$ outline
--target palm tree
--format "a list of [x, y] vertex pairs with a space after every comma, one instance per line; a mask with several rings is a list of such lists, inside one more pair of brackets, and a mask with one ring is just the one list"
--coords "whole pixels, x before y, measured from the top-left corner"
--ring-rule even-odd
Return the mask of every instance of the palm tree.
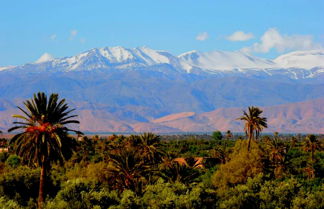
[[172, 160], [168, 157], [164, 157], [163, 160], [162, 164], [160, 164], [160, 170], [159, 174], [163, 179], [173, 183], [178, 182], [184, 183], [185, 184], [189, 184], [195, 182], [200, 173], [199, 174], [199, 170], [196, 165], [197, 160], [193, 159], [187, 159], [187, 160], [183, 158], [182, 157], [180, 162], [180, 158]]
[[110, 175], [109, 185], [113, 188], [122, 191], [126, 189], [130, 189], [134, 191], [139, 194], [142, 192], [142, 187], [146, 182], [146, 178], [151, 172], [150, 166], [145, 164], [137, 150], [130, 147], [126, 147], [125, 149], [121, 149], [117, 150], [113, 153], [113, 152], [109, 153], [109, 157], [108, 172]]
[[142, 192], [142, 187], [153, 179], [153, 175], [158, 169], [158, 165], [162, 160], [163, 153], [160, 148], [160, 137], [154, 134], [150, 133], [145, 133], [140, 135], [131, 135], [127, 138], [123, 136], [115, 138], [109, 145], [108, 162], [109, 163], [108, 170], [111, 176], [109, 181], [112, 188], [119, 189], [117, 190], [131, 189], [140, 195]]
[[315, 135], [311, 134], [306, 137], [304, 142], [303, 147], [305, 151], [310, 153], [311, 155], [311, 162], [313, 163], [315, 160], [315, 152], [319, 149], [321, 148], [321, 144], [320, 143], [317, 139]]
[[156, 164], [160, 162], [161, 162], [162, 158], [164, 155], [160, 148], [161, 147], [160, 138], [159, 136], [152, 133], [143, 133], [137, 137], [138, 141], [137, 147], [138, 146], [144, 161], [149, 164]]
[[73, 123], [79, 123], [79, 121], [71, 119], [77, 115], [69, 115], [74, 109], [69, 110], [69, 108], [64, 99], [59, 100], [58, 94], [51, 94], [49, 98], [42, 92], [38, 92], [32, 99], [24, 101], [25, 110], [19, 107], [18, 107], [24, 115], [14, 115], [12, 116], [21, 120], [13, 123], [16, 125], [9, 129], [9, 132], [17, 130], [21, 130], [21, 132], [15, 135], [10, 142], [13, 146], [17, 154], [23, 158], [23, 160], [31, 166], [37, 166], [41, 167], [38, 202], [38, 208], [42, 208], [44, 201], [44, 186], [46, 174], [52, 163], [59, 161], [61, 164], [64, 160], [72, 155], [73, 148], [75, 144], [75, 140], [68, 136], [68, 132], [74, 132], [78, 134], [82, 134], [81, 132], [67, 128], [66, 125]]
[[273, 167], [274, 165], [274, 174], [276, 178], [278, 178], [282, 177], [282, 175], [286, 167], [286, 156], [288, 149], [284, 142], [275, 134], [274, 138], [271, 140], [267, 141], [266, 145], [267, 145], [268, 150], [269, 154], [269, 159], [272, 165]]
[[321, 144], [319, 140], [317, 140], [316, 136], [312, 134], [307, 136], [306, 137], [303, 143], [303, 150], [310, 153], [310, 161], [308, 161], [308, 164], [305, 170], [308, 176], [308, 178], [314, 178], [315, 176], [315, 170], [314, 166], [315, 160], [315, 152], [320, 149], [321, 149]]
[[252, 107], [248, 107], [248, 112], [244, 111], [243, 112], [243, 116], [237, 119], [240, 120], [244, 120], [245, 122], [244, 130], [246, 134], [248, 137], [248, 150], [250, 150], [250, 146], [251, 140], [257, 139], [260, 133], [263, 129], [263, 128], [267, 128], [267, 120], [265, 117], [261, 117], [261, 115], [263, 111], [257, 107], [251, 106]]

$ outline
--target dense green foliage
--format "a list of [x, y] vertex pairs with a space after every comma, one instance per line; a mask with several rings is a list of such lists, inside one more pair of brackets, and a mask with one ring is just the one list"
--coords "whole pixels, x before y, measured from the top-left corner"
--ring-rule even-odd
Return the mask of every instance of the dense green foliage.
[[[247, 148], [248, 140], [238, 139], [230, 133], [225, 133], [221, 139], [199, 139], [199, 136], [187, 136], [182, 139], [170, 136], [165, 140], [153, 134], [146, 133], [141, 135], [120, 136], [114, 135], [106, 137], [95, 136], [79, 138], [75, 152], [63, 165], [54, 163], [45, 184], [46, 201], [44, 207], [52, 209], [65, 208], [210, 208], [262, 208], [266, 209], [275, 208], [324, 208], [324, 165], [323, 136], [281, 136], [277, 134], [266, 136], [261, 136], [258, 141], [252, 140], [249, 152]], [[29, 168], [11, 151], [9, 154], [0, 153], [0, 208], [37, 208], [37, 203], [39, 176], [39, 168]]]

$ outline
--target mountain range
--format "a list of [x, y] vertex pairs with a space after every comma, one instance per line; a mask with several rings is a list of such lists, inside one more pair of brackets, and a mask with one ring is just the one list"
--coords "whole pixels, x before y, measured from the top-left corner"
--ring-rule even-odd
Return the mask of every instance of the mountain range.
[[298, 132], [307, 132], [324, 133], [323, 113], [324, 83], [324, 50], [298, 51], [289, 53], [272, 60], [256, 57], [239, 51], [233, 52], [218, 51], [206, 52], [192, 51], [175, 56], [166, 51], [156, 50], [145, 47], [130, 49], [122, 47], [107, 47], [103, 48], [92, 49], [75, 56], [54, 59], [51, 55], [45, 54], [35, 62], [19, 66], [0, 67], [0, 129], [9, 128], [13, 119], [9, 116], [17, 112], [16, 105], [21, 105], [23, 100], [30, 98], [35, 92], [42, 91], [59, 93], [61, 97], [66, 98], [71, 106], [77, 109], [81, 123], [80, 128], [85, 131], [114, 131], [118, 132], [149, 131], [164, 132], [228, 130], [241, 131], [242, 127], [240, 122], [233, 120], [242, 114], [242, 110], [248, 106], [262, 106], [269, 119], [269, 131]]

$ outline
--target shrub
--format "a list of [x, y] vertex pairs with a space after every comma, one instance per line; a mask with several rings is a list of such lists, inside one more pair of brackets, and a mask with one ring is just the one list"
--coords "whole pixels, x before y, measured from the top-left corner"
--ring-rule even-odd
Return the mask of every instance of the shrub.
[[221, 132], [219, 131], [214, 131], [212, 134], [212, 138], [217, 141], [218, 141], [222, 140], [223, 136]]
[[266, 181], [262, 186], [259, 193], [259, 197], [261, 202], [260, 204], [260, 208], [264, 209], [285, 208], [291, 208], [291, 206], [293, 198], [298, 192], [301, 186], [301, 185], [297, 180], [297, 179], [292, 178], [284, 181]]
[[230, 161], [220, 166], [220, 167], [215, 173], [212, 177], [212, 182], [214, 186], [219, 187], [226, 187], [231, 185], [235, 185], [241, 183], [245, 183], [249, 177], [253, 177], [260, 173], [262, 173], [263, 169], [262, 156], [262, 152], [257, 143], [252, 140], [251, 145], [250, 151], [247, 150], [247, 140], [238, 140], [233, 148], [233, 152], [230, 156]]
[[92, 182], [87, 181], [83, 179], [76, 179], [74, 180], [66, 181], [62, 189], [53, 200], [46, 202], [46, 208], [53, 209], [59, 209], [69, 208], [73, 209], [100, 208], [107, 208], [110, 206], [119, 204], [119, 200], [118, 195], [116, 191], [108, 191], [107, 189], [101, 188], [96, 184]]
[[[215, 203], [216, 197], [214, 193], [206, 188], [201, 184], [193, 184], [190, 186], [188, 186], [179, 182], [174, 183], [164, 182], [161, 178], [155, 183], [157, 184], [147, 186], [144, 194], [142, 198], [142, 204], [144, 208], [211, 208]], [[209, 198], [213, 195], [213, 199]]]
[[20, 209], [21, 207], [16, 201], [8, 199], [3, 196], [0, 196], [0, 209]]
[[3, 174], [0, 178], [0, 196], [7, 197], [5, 198], [11, 199], [23, 205], [27, 205], [28, 202], [31, 198], [34, 199], [38, 196], [39, 178], [39, 170], [35, 169], [31, 169], [24, 166], [20, 166], [15, 169]]
[[219, 203], [217, 208], [231, 209], [244, 208], [252, 209], [255, 208], [259, 208], [259, 203], [258, 194], [257, 194], [263, 182], [263, 176], [264, 175], [260, 174], [253, 178], [248, 178], [247, 183], [245, 184], [238, 185], [232, 188], [225, 189], [220, 191], [218, 191], [219, 199], [220, 197]]
[[315, 191], [310, 191], [306, 192], [305, 190], [301, 190], [295, 198], [293, 199], [292, 204], [292, 208], [295, 209], [301, 209], [299, 208], [308, 209], [320, 209], [324, 208], [324, 184], [319, 190]]
[[104, 183], [108, 181], [107, 163], [101, 162], [97, 163], [91, 163], [87, 165], [77, 164], [76, 164], [70, 169], [66, 172], [66, 175], [67, 179], [71, 180], [75, 179], [80, 178], [86, 179], [88, 181]]
[[14, 168], [18, 167], [19, 166], [21, 161], [20, 158], [16, 155], [11, 155], [7, 158], [6, 163], [6, 164]]

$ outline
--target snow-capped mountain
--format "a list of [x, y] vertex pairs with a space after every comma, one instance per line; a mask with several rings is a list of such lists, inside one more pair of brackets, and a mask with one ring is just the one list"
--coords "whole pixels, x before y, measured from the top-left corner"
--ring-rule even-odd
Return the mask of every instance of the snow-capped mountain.
[[[273, 61], [264, 59], [238, 52], [202, 52], [192, 51], [179, 56], [175, 56], [165, 51], [155, 50], [145, 47], [131, 49], [120, 47], [106, 47], [104, 48], [92, 49], [75, 56], [54, 59], [51, 55], [45, 54], [35, 62], [19, 66], [11, 66], [0, 68], [0, 129], [4, 130], [9, 127], [12, 121], [11, 115], [16, 113], [15, 105], [20, 105], [22, 100], [29, 98], [36, 92], [42, 91], [49, 93], [55, 92], [72, 103], [75, 108], [82, 112], [81, 117], [85, 125], [81, 130], [100, 130], [123, 131], [142, 130], [137, 127], [163, 127], [158, 124], [150, 125], [150, 121], [170, 114], [188, 112], [197, 114], [221, 108], [236, 107], [240, 109], [251, 105], [260, 106], [268, 106], [299, 102], [324, 98], [324, 71], [323, 62], [324, 54], [320, 51], [299, 52], [284, 55]], [[279, 130], [288, 130], [286, 126], [295, 127], [294, 131], [302, 131], [297, 121], [303, 117], [297, 112], [297, 118], [288, 118]], [[319, 124], [323, 121], [315, 113], [311, 120]], [[194, 121], [204, 124], [205, 116]], [[129, 124], [138, 122], [135, 129]], [[183, 119], [190, 120], [194, 119], [195, 115]], [[105, 124], [103, 129], [99, 129], [100, 124]], [[9, 103], [13, 104], [11, 109], [7, 107]], [[317, 111], [314, 105], [313, 109]]]
[[15, 67], [6, 67], [0, 68], [1, 71], [12, 71], [20, 69], [26, 72], [32, 71], [35, 72], [61, 72], [82, 71], [105, 70], [113, 69], [118, 70], [132, 70], [130, 69], [143, 70], [188, 73], [199, 74], [204, 73], [222, 76], [229, 76], [233, 75], [240, 76], [254, 76], [263, 77], [276, 76], [280, 75], [292, 79], [298, 79], [313, 78], [324, 74], [324, 50], [299, 51], [286, 54], [279, 57], [273, 60], [265, 59], [250, 55], [240, 51], [231, 52], [225, 51], [216, 51], [206, 52], [192, 51], [176, 56], [166, 51], [158, 50], [154, 50], [147, 47], [140, 47], [131, 49], [117, 46], [115, 47], [95, 48], [74, 56], [54, 59], [52, 56], [46, 53], [33, 63]]
[[12, 69], [16, 67], [17, 66], [3, 66], [5, 67], [0, 67], [0, 71], [3, 71]]
[[149, 66], [154, 65], [165, 63], [179, 66], [178, 62], [176, 57], [167, 52], [163, 51], [152, 50], [152, 49], [145, 47], [130, 49], [122, 47], [104, 47], [106, 48], [93, 49], [75, 56], [65, 58], [56, 60], [52, 63], [55, 65], [62, 66], [66, 66], [66, 71], [77, 70], [90, 70], [95, 69], [116, 68], [120, 69], [124, 68], [133, 67]]
[[144, 67], [161, 64], [169, 64], [177, 68], [181, 68], [178, 59], [178, 58], [165, 51], [160, 51], [151, 49], [146, 47], [142, 47], [131, 49], [126, 48], [117, 46], [119, 47], [109, 47], [94, 49], [89, 50], [75, 56], [67, 57], [59, 59], [54, 59], [47, 54], [44, 54], [39, 60], [32, 64], [32, 66], [38, 68], [34, 65], [40, 64], [42, 69], [47, 68], [45, 69], [52, 70], [63, 71], [67, 72], [72, 71], [93, 70], [98, 69], [123, 69], [140, 67]]
[[274, 62], [279, 66], [283, 68], [299, 68], [310, 69], [318, 67], [323, 68], [324, 68], [324, 50], [311, 50], [309, 51], [297, 51], [282, 55], [275, 59]]
[[209, 71], [226, 71], [236, 69], [260, 69], [273, 68], [278, 67], [273, 61], [252, 56], [242, 52], [236, 51], [237, 52], [218, 51], [204, 52], [192, 51], [180, 55], [179, 58], [184, 67], [188, 70], [195, 68], [203, 69]]
[[48, 62], [55, 59], [54, 58], [54, 57], [48, 53], [44, 53], [35, 63], [40, 64], [38, 63]]

